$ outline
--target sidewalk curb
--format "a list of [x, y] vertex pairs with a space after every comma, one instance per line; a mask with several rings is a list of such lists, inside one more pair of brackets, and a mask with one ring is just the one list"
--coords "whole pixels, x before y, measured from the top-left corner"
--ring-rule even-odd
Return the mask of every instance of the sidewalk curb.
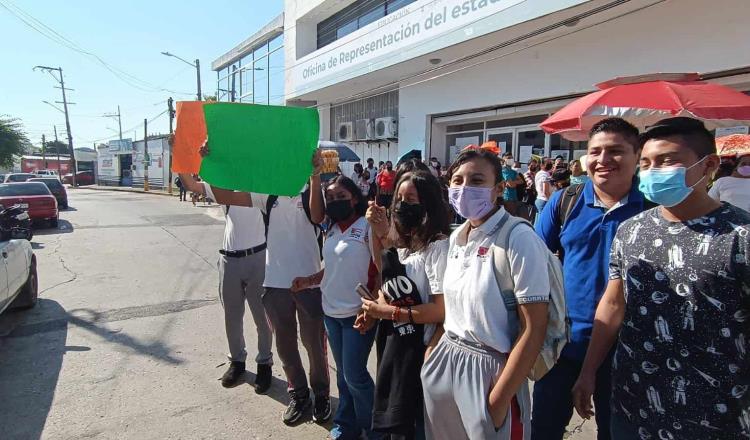
[[142, 194], [149, 195], [155, 195], [171, 197], [178, 197], [179, 192], [175, 192], [171, 194], [161, 191], [149, 191], [147, 192], [142, 189], [131, 188], [127, 187], [110, 187], [92, 186], [88, 186], [76, 187], [68, 186], [68, 190], [72, 190], [85, 189], [97, 191], [121, 192]]

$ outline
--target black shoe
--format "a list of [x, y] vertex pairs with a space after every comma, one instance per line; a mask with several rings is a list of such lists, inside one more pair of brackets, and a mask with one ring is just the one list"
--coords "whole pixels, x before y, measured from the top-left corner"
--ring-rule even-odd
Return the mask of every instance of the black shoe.
[[330, 418], [332, 414], [331, 404], [329, 396], [316, 396], [315, 398], [313, 414], [313, 420], [317, 423], [323, 423], [327, 422]]
[[221, 382], [222, 386], [226, 388], [230, 388], [235, 386], [239, 384], [245, 372], [245, 362], [232, 361], [228, 369], [222, 377]]
[[298, 422], [311, 405], [311, 401], [309, 396], [309, 392], [303, 393], [297, 393], [293, 391], [290, 391], [291, 400], [286, 410], [283, 415], [283, 422], [287, 425], [292, 425]]
[[271, 386], [272, 380], [272, 369], [271, 365], [261, 364], [257, 364], [257, 372], [254, 386], [256, 394], [265, 394]]

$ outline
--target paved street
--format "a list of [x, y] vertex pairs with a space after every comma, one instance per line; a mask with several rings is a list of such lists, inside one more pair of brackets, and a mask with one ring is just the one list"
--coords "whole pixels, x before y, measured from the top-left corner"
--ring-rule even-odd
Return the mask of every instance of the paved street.
[[[217, 380], [225, 370], [225, 343], [220, 305], [217, 300], [216, 250], [223, 232], [222, 214], [218, 207], [195, 207], [164, 196], [70, 189], [71, 210], [61, 213], [60, 230], [39, 230], [33, 241], [40, 275], [40, 301], [34, 310], [0, 314], [0, 439], [76, 439], [80, 438], [123, 439], [207, 438], [226, 439], [268, 438], [281, 439], [324, 439], [328, 429], [308, 422], [292, 429], [281, 424], [281, 414], [288, 400], [279, 362], [274, 367], [275, 381], [268, 396], [257, 396], [247, 383], [231, 390], [223, 389]], [[255, 345], [248, 312], [246, 332], [251, 355]], [[586, 432], [572, 438], [592, 438], [589, 421]]]

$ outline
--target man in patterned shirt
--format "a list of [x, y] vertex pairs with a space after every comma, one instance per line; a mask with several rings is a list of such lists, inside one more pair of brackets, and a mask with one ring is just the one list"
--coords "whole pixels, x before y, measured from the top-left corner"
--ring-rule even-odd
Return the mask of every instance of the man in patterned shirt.
[[707, 195], [707, 181], [719, 165], [714, 139], [701, 122], [690, 118], [671, 118], [659, 122], [645, 133], [640, 168], [640, 188], [646, 197], [661, 206], [645, 212], [622, 224], [613, 243], [610, 261], [610, 282], [597, 309], [592, 338], [581, 373], [573, 391], [576, 410], [586, 419], [592, 415], [591, 397], [595, 386], [595, 371], [616, 342], [616, 352], [613, 364], [612, 439], [729, 439], [750, 438], [750, 358], [747, 339], [750, 333], [750, 213], [714, 200]]

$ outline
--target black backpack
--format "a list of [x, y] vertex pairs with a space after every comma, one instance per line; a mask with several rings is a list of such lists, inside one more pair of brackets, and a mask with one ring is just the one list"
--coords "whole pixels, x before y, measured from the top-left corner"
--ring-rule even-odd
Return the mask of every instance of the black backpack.
[[[323, 234], [320, 226], [312, 221], [309, 202], [310, 196], [310, 189], [308, 186], [300, 195], [302, 200], [303, 208], [308, 219], [308, 220], [314, 227], [319, 250], [320, 257], [322, 258]], [[270, 220], [270, 212], [278, 199], [278, 195], [269, 195], [267, 199], [265, 210], [262, 214], [265, 228], [265, 235], [267, 240]]]
[[[585, 186], [585, 182], [581, 184], [572, 185], [564, 189], [564, 192], [558, 200], [557, 210], [558, 214], [556, 224], [562, 229], [570, 215], [573, 208], [580, 197]], [[659, 206], [653, 202], [644, 198], [644, 211], [648, 210], [657, 206]]]

